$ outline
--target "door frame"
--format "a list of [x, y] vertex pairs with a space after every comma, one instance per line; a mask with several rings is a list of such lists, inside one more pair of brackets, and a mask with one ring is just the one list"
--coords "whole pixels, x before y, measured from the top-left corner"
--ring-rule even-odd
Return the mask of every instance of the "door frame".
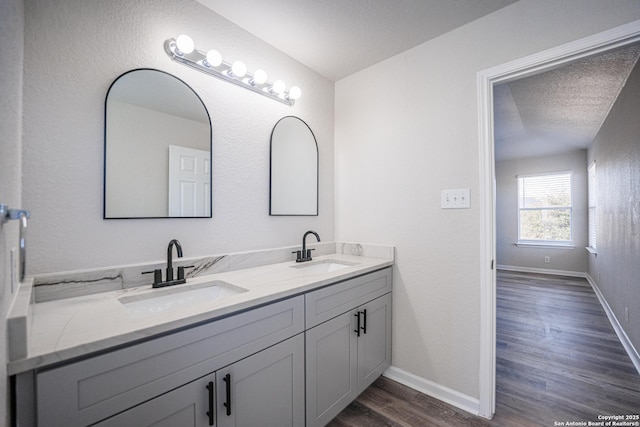
[[495, 412], [496, 368], [496, 289], [495, 250], [496, 245], [495, 202], [495, 169], [493, 111], [493, 86], [498, 83], [503, 83], [556, 67], [568, 62], [640, 41], [640, 19], [609, 30], [478, 72], [477, 77], [479, 128], [480, 180], [479, 195], [481, 223], [480, 232], [480, 288], [481, 292], [479, 402], [479, 415], [490, 419]]

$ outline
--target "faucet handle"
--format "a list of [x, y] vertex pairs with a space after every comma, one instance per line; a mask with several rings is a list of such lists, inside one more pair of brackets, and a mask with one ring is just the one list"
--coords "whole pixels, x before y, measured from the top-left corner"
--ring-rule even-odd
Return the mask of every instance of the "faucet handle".
[[313, 249], [307, 249], [306, 255], [306, 259], [309, 260], [311, 260], [312, 259], [311, 255], [311, 251], [315, 250], [315, 248], [311, 248]]
[[295, 251], [294, 251], [291, 253], [296, 254], [296, 260], [297, 262], [301, 262], [303, 258], [301, 250]]
[[154, 269], [156, 270], [143, 272], [140, 274], [153, 274], [154, 276], [154, 281], [153, 283], [154, 285], [162, 282], [162, 273], [161, 269]]
[[177, 279], [178, 280], [180, 280], [185, 279], [185, 275], [184, 270], [188, 268], [192, 268], [196, 267], [193, 265], [189, 265], [191, 266], [178, 266]]

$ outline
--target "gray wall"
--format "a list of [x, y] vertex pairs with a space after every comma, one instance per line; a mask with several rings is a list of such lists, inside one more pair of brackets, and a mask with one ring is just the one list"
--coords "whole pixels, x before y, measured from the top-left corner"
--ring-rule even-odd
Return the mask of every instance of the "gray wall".
[[[23, 49], [24, 17], [22, 0], [1, 0], [0, 6], [0, 86], [0, 202], [15, 208], [21, 208], [21, 161], [22, 103]], [[7, 346], [6, 337], [6, 315], [12, 298], [11, 285], [11, 249], [18, 247], [18, 221], [11, 221], [0, 226], [0, 426], [9, 425], [8, 384], [6, 373]]]
[[[597, 256], [589, 255], [589, 274], [598, 286], [618, 320], [636, 349], [640, 350], [640, 67], [637, 63], [626, 84], [596, 137], [593, 145], [588, 153], [589, 161], [596, 161], [597, 184]], [[625, 307], [629, 307], [629, 323], [625, 318]]]
[[[501, 161], [496, 163], [496, 254], [498, 266], [517, 267], [527, 269], [559, 270], [565, 272], [586, 273], [588, 264], [586, 247], [588, 242], [587, 177], [587, 154], [585, 149], [565, 154], [553, 156]], [[540, 174], [570, 170], [573, 174], [572, 181], [572, 235], [575, 249], [531, 247], [518, 247], [514, 245], [518, 238], [518, 190], [517, 175]], [[544, 263], [544, 256], [550, 256], [550, 263]]]

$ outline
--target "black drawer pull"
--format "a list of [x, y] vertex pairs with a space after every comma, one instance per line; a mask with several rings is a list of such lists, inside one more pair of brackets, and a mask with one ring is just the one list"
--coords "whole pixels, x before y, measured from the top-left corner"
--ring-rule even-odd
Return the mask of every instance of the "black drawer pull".
[[231, 378], [230, 374], [226, 374], [223, 380], [226, 384], [226, 403], [225, 401], [224, 405], [226, 408], [226, 415], [229, 416], [231, 415]]
[[208, 390], [209, 411], [207, 413], [209, 420], [209, 426], [213, 426], [214, 424], [214, 384], [213, 382], [209, 382], [206, 387]]
[[362, 313], [363, 315], [363, 325], [362, 329], [364, 334], [368, 333], [367, 332], [366, 330], [367, 326], [367, 311], [365, 308]]
[[357, 337], [360, 337], [360, 331], [361, 327], [360, 326], [361, 312], [359, 311], [353, 315], [357, 318], [357, 322], [356, 329], [353, 331], [357, 333]]

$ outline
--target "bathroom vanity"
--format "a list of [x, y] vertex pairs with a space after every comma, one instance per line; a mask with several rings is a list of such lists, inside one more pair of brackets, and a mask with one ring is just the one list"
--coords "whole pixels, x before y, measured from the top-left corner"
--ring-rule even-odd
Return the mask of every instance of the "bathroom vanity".
[[[308, 263], [282, 262], [201, 275], [188, 279], [183, 288], [160, 291], [143, 286], [30, 304], [26, 357], [10, 361], [9, 368], [14, 378], [20, 426], [140, 426], [144, 425], [189, 426], [313, 426], [326, 424], [391, 365], [391, 304], [393, 249], [380, 251], [392, 255], [381, 258], [349, 254], [368, 251], [332, 244], [318, 246], [320, 255]], [[231, 292], [207, 302], [205, 292], [217, 286]], [[163, 309], [165, 301], [187, 301]], [[85, 324], [88, 313], [93, 313], [94, 325]], [[194, 302], [188, 302], [191, 294], [198, 296]], [[34, 340], [53, 334], [39, 343]]]

